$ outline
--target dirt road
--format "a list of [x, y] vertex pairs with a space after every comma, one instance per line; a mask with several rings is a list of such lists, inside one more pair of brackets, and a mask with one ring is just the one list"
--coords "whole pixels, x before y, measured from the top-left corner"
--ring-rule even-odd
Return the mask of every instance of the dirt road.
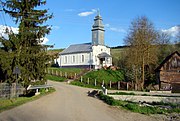
[[87, 97], [87, 93], [90, 89], [83, 88], [65, 84], [66, 83], [50, 82], [48, 83], [51, 84], [56, 88], [56, 92], [53, 93], [49, 95], [43, 97], [39, 99], [25, 104], [10, 110], [0, 113], [0, 121], [155, 121], [159, 120], [152, 117], [136, 113], [133, 113], [122, 109], [114, 108], [116, 107], [111, 107], [99, 100], [91, 97]]

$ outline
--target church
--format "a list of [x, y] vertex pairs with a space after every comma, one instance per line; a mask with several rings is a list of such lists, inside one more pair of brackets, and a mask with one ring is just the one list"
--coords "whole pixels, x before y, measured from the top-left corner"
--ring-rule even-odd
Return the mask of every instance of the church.
[[59, 56], [60, 57], [56, 60], [59, 66], [59, 67], [64, 68], [73, 68], [71, 67], [80, 68], [99, 69], [105, 66], [108, 67], [112, 65], [112, 58], [110, 52], [110, 48], [104, 45], [104, 33], [105, 31], [104, 26], [102, 22], [102, 16], [101, 18], [99, 11], [98, 13], [95, 17], [93, 26], [92, 27], [92, 41], [91, 43], [75, 44], [71, 45], [60, 53]]

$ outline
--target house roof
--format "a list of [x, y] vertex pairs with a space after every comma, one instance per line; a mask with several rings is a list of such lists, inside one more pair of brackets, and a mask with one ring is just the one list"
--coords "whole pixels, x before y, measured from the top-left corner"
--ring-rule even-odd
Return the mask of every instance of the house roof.
[[159, 71], [170, 58], [175, 54], [178, 54], [176, 55], [180, 56], [180, 53], [177, 51], [174, 52], [165, 58], [161, 64], [155, 69], [155, 71]]
[[90, 43], [84, 43], [82, 44], [78, 44], [70, 45], [67, 49], [63, 50], [60, 54], [62, 55], [67, 54], [80, 53], [88, 52], [92, 52], [92, 44]]

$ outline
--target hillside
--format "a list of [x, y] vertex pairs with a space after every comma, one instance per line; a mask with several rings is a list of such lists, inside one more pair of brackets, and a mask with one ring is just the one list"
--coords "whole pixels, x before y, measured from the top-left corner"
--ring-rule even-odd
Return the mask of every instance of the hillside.
[[124, 56], [128, 47], [126, 46], [121, 46], [119, 47], [113, 47], [111, 48], [112, 62], [114, 66], [120, 66], [120, 60], [119, 62], [120, 59], [126, 57]]
[[115, 82], [119, 81], [123, 81], [124, 79], [124, 77], [123, 72], [122, 72], [119, 70], [114, 70], [116, 71], [112, 70], [108, 69], [109, 70], [100, 69], [102, 70], [98, 70], [92, 71], [83, 76], [83, 78], [84, 82], [85, 80], [87, 81], [89, 77], [90, 82], [94, 83], [95, 78], [97, 82], [97, 83], [101, 83], [102, 84], [103, 79], [105, 83], [109, 83], [109, 81]]

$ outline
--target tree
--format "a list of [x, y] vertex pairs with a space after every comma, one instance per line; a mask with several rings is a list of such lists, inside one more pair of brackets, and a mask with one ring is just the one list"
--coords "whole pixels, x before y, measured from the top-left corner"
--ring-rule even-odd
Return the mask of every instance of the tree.
[[[12, 74], [8, 74], [8, 78], [11, 78], [12, 76], [13, 69], [18, 65], [21, 70], [21, 77], [20, 81], [24, 83], [25, 85], [26, 86], [30, 84], [32, 80], [41, 80], [45, 81], [45, 69], [47, 66], [48, 61], [49, 57], [48, 57], [46, 52], [47, 46], [42, 45], [43, 39], [45, 35], [49, 33], [51, 29], [49, 26], [44, 24], [47, 20], [52, 18], [52, 14], [48, 14], [46, 8], [45, 10], [41, 10], [36, 7], [47, 4], [45, 0], [9, 0], [4, 3], [4, 11], [11, 16], [16, 24], [19, 24], [19, 32], [17, 35], [13, 34], [9, 34], [9, 38], [8, 41], [4, 39], [1, 38], [4, 48], [9, 48], [7, 52], [8, 54], [13, 53], [12, 56], [13, 60], [14, 61], [10, 62], [11, 67], [9, 71]], [[8, 70], [3, 68], [4, 72]], [[5, 43], [9, 43], [10, 44], [5, 44]], [[6, 50], [8, 49], [4, 49], [2, 50]]]
[[134, 79], [136, 83], [141, 82], [141, 88], [144, 89], [145, 75], [145, 70], [147, 70], [149, 69], [151, 64], [156, 64], [157, 58], [157, 49], [155, 45], [156, 43], [157, 37], [157, 33], [155, 29], [154, 28], [153, 24], [149, 21], [147, 17], [143, 16], [141, 17], [139, 17], [133, 20], [129, 29], [128, 35], [127, 36], [124, 41], [125, 41], [126, 44], [130, 46], [127, 53], [128, 53], [127, 60], [127, 65], [133, 74], [133, 79]]
[[166, 33], [162, 32], [158, 32], [157, 41], [158, 41], [157, 46], [158, 44], [158, 64], [160, 64], [165, 58], [166, 57], [172, 53], [172, 46], [170, 41], [171, 39], [170, 35], [169, 35]]

